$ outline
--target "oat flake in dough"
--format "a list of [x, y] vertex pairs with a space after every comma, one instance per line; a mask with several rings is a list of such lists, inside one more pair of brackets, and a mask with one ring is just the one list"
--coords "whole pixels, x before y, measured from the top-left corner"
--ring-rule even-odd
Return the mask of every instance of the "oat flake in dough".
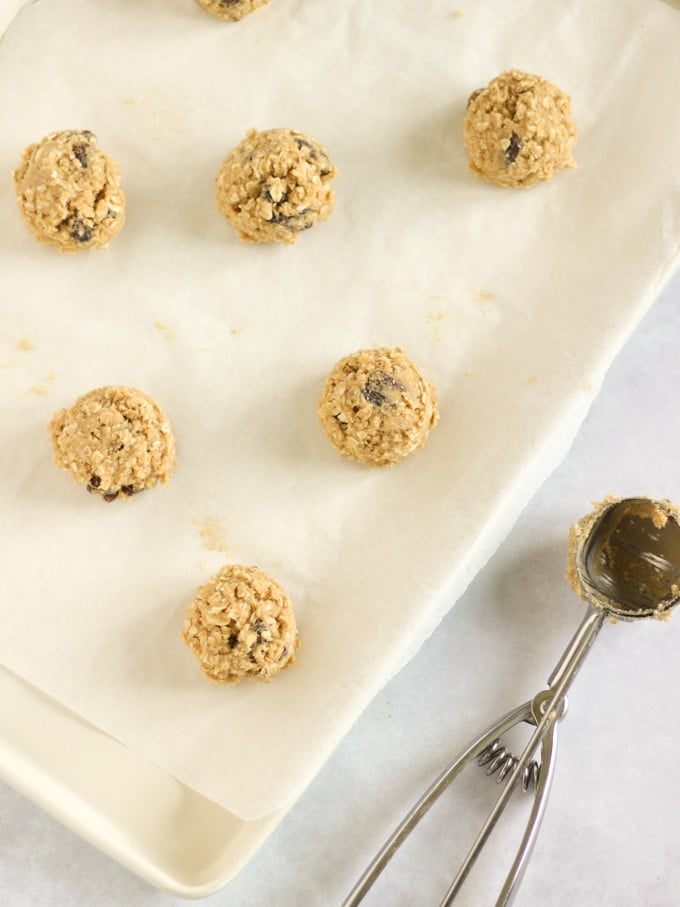
[[319, 404], [319, 416], [326, 436], [338, 452], [359, 462], [377, 466], [384, 466], [397, 463], [423, 446], [438, 419], [435, 390], [401, 348], [361, 350], [339, 361], [329, 373]]
[[550, 179], [559, 169], [574, 167], [572, 151], [576, 138], [576, 127], [571, 118], [571, 102], [569, 97], [556, 86], [543, 78], [516, 70], [501, 73], [485, 88], [474, 92], [470, 97], [464, 125], [464, 141], [470, 156], [470, 170], [487, 180], [510, 188], [527, 186]]
[[269, 2], [269, 0], [195, 0], [199, 5], [218, 19], [229, 21], [236, 21], [241, 19]]
[[299, 233], [330, 216], [335, 195], [329, 184], [337, 172], [322, 145], [302, 133], [282, 127], [261, 132], [251, 129], [245, 138], [224, 160], [217, 177], [216, 198], [218, 207], [227, 219], [239, 232], [243, 240], [250, 242], [275, 242], [294, 243]]
[[50, 422], [49, 430], [57, 465], [67, 471], [75, 481], [109, 502], [121, 496], [127, 497], [154, 486], [159, 482], [166, 484], [175, 465], [175, 441], [168, 418], [153, 399], [133, 388], [114, 386], [96, 388], [80, 397], [71, 408], [58, 411]]
[[104, 249], [125, 224], [125, 198], [120, 186], [120, 168], [116, 161], [97, 147], [96, 136], [89, 130], [69, 130], [52, 133], [26, 149], [14, 174], [15, 187], [21, 213], [29, 228], [38, 241], [69, 253], [95, 248]]
[[230, 565], [224, 567], [205, 585], [198, 590], [186, 613], [182, 638], [197, 658], [204, 673], [212, 682], [233, 684], [247, 677], [266, 683], [295, 661], [295, 651], [300, 644], [295, 618], [290, 600], [279, 584], [259, 568], [251, 566]]

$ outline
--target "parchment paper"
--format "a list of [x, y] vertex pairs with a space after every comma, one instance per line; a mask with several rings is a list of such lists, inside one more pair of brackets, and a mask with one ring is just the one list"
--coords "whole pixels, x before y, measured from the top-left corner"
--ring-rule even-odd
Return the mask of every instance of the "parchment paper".
[[[262, 816], [296, 798], [375, 691], [416, 651], [504, 536], [533, 491], [563, 456], [611, 360], [677, 263], [680, 246], [679, 14], [661, 2], [467, 2], [457, 11], [450, 2], [276, 0], [235, 26], [216, 22], [189, 0], [40, 0], [23, 9], [0, 44], [1, 182], [0, 481], [3, 593], [0, 603], [0, 661], [184, 782], [246, 819]], [[84, 492], [53, 466], [46, 426], [53, 412], [91, 388], [108, 382], [137, 386], [160, 401], [176, 429], [179, 466], [169, 486], [109, 506]], [[437, 387], [442, 418], [424, 450], [395, 468], [375, 472], [341, 459], [330, 449], [316, 421], [316, 404], [327, 370], [347, 352], [376, 345], [402, 345]], [[339, 170], [335, 213], [291, 247], [255, 247], [241, 243], [213, 205], [213, 182], [221, 160], [249, 128], [294, 127], [324, 142]], [[67, 257], [36, 244], [20, 220], [9, 175], [27, 143], [63, 128], [89, 128], [121, 163], [129, 223], [107, 251]], [[226, 561], [257, 564], [277, 577], [293, 599], [303, 640], [297, 663], [270, 685], [211, 686], [180, 639], [183, 612], [195, 589]], [[510, 66], [542, 74], [573, 95], [578, 168], [530, 190], [515, 192], [487, 185], [469, 174], [461, 137], [467, 95]]]

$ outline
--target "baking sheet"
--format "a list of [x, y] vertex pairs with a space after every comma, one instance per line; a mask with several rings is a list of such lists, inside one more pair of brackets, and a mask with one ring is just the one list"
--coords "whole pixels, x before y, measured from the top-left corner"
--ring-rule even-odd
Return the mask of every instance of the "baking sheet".
[[[245, 822], [200, 795], [0, 665], [0, 777], [82, 837], [152, 885], [183, 897], [195, 898], [209, 896], [229, 881], [247, 862], [284, 816], [285, 811], [277, 811], [254, 822]], [[4, 874], [4, 891], [16, 891]], [[47, 899], [52, 900], [53, 884]]]
[[[8, 594], [1, 604], [0, 661], [196, 790], [247, 820], [271, 813], [296, 797], [374, 692], [418, 648], [504, 535], [530, 494], [562, 456], [610, 361], [677, 262], [680, 239], [680, 169], [675, 152], [680, 134], [674, 91], [680, 77], [678, 16], [662, 3], [521, 3], [393, 4], [387, 20], [382, 4], [348, 1], [340, 11], [302, 0], [277, 0], [236, 26], [218, 24], [192, 3], [41, 0], [22, 11], [0, 46], [0, 98], [9, 128], [0, 138], [0, 169], [9, 174], [25, 145], [56, 128], [90, 128], [121, 162], [129, 222], [107, 252], [68, 257], [37, 246], [20, 222], [8, 179], [1, 198], [2, 271], [0, 526]], [[160, 400], [174, 424], [180, 464], [170, 486], [109, 507], [75, 487], [53, 467], [45, 427], [53, 411], [104, 382], [136, 385]], [[334, 456], [316, 423], [315, 406], [326, 373], [337, 358], [363, 346], [402, 344], [437, 386], [442, 419], [422, 453], [388, 471], [369, 471]], [[340, 172], [334, 216], [287, 249], [242, 245], [213, 207], [212, 186], [221, 159], [249, 126], [301, 128], [325, 144]], [[277, 577], [293, 598], [303, 640], [297, 664], [269, 686], [211, 687], [179, 640], [183, 609], [197, 586], [226, 561], [256, 563]], [[518, 194], [483, 184], [469, 175], [460, 137], [466, 98], [472, 90], [511, 65], [539, 72], [572, 94], [580, 135], [575, 154], [579, 169]]]

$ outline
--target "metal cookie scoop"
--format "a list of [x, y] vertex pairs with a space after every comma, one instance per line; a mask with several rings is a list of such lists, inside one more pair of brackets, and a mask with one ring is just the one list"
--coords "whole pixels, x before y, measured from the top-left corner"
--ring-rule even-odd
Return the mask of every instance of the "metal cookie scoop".
[[[496, 902], [497, 907], [511, 904], [531, 854], [544, 812], [553, 775], [556, 755], [557, 722], [567, 712], [567, 692], [606, 618], [628, 620], [653, 617], [664, 619], [680, 600], [680, 511], [667, 501], [641, 498], [608, 499], [571, 529], [568, 577], [576, 592], [589, 603], [588, 610], [548, 681], [548, 688], [495, 722], [447, 766], [391, 835], [341, 906], [354, 907], [360, 903], [401, 844], [464, 767], [474, 759], [486, 767], [487, 775], [497, 774], [497, 781], [508, 780], [439, 906], [452, 904], [519, 782], [535, 796], [522, 842]], [[516, 758], [501, 745], [500, 737], [515, 725], [526, 722], [535, 728], [522, 754]], [[532, 758], [540, 745], [541, 764]]]

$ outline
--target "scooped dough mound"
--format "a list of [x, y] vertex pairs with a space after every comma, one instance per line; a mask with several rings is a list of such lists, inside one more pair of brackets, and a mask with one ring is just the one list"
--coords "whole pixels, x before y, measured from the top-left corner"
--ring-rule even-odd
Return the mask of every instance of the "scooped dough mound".
[[219, 209], [239, 232], [243, 240], [250, 242], [275, 242], [294, 243], [299, 233], [328, 218], [332, 211], [334, 194], [329, 184], [337, 171], [322, 146], [302, 133], [282, 128], [260, 132], [254, 129], [249, 131], [246, 137], [224, 160], [217, 177], [216, 196]]
[[182, 637], [199, 661], [200, 667], [209, 679], [216, 683], [235, 683], [247, 677], [268, 683], [281, 671], [295, 661], [295, 652], [300, 642], [291, 602], [277, 582], [257, 567], [231, 565], [224, 567], [205, 585], [200, 588], [187, 610]]
[[[591, 605], [604, 608], [619, 619], [631, 619], [641, 614], [665, 620], [671, 615], [668, 606], [669, 591], [677, 597], [678, 589], [669, 570], [673, 560], [665, 550], [653, 546], [654, 536], [670, 522], [680, 534], [680, 509], [669, 500], [644, 497], [625, 499], [611, 495], [594, 504], [594, 509], [579, 520], [570, 530], [566, 577], [575, 593]], [[610, 521], [607, 532], [601, 533], [594, 543], [592, 538], [597, 526], [608, 517]], [[626, 591], [621, 600], [618, 596], [622, 587]], [[640, 555], [643, 550], [649, 550], [648, 556]], [[616, 511], [623, 504], [623, 513]], [[651, 549], [641, 547], [652, 543]], [[646, 540], [641, 544], [640, 535]]]
[[485, 88], [474, 92], [470, 97], [464, 125], [464, 140], [470, 156], [470, 169], [484, 179], [508, 187], [523, 187], [547, 180], [562, 168], [576, 166], [571, 155], [576, 138], [576, 127], [571, 118], [571, 99], [556, 86], [543, 78], [516, 70], [501, 73]]
[[270, 0], [196, 0], [197, 3], [215, 17], [223, 20], [236, 21], [241, 19], [267, 3]]
[[128, 387], [108, 386], [95, 389], [80, 397], [71, 408], [59, 411], [50, 422], [49, 429], [57, 465], [67, 471], [75, 481], [109, 502], [121, 496], [126, 497], [155, 486], [159, 481], [166, 484], [175, 465], [175, 442], [169, 421], [156, 402], [138, 390]]
[[88, 130], [54, 132], [26, 149], [19, 166], [14, 173], [16, 193], [23, 218], [38, 241], [68, 253], [107, 247], [111, 239], [119, 233], [125, 222], [125, 198], [119, 184], [120, 168], [116, 161], [97, 147], [95, 135]]
[[438, 419], [435, 388], [429, 383], [401, 349], [380, 348], [360, 351], [339, 361], [328, 376], [319, 405], [319, 416], [326, 436], [339, 453], [360, 462], [376, 466], [390, 465], [398, 462], [422, 447]]

